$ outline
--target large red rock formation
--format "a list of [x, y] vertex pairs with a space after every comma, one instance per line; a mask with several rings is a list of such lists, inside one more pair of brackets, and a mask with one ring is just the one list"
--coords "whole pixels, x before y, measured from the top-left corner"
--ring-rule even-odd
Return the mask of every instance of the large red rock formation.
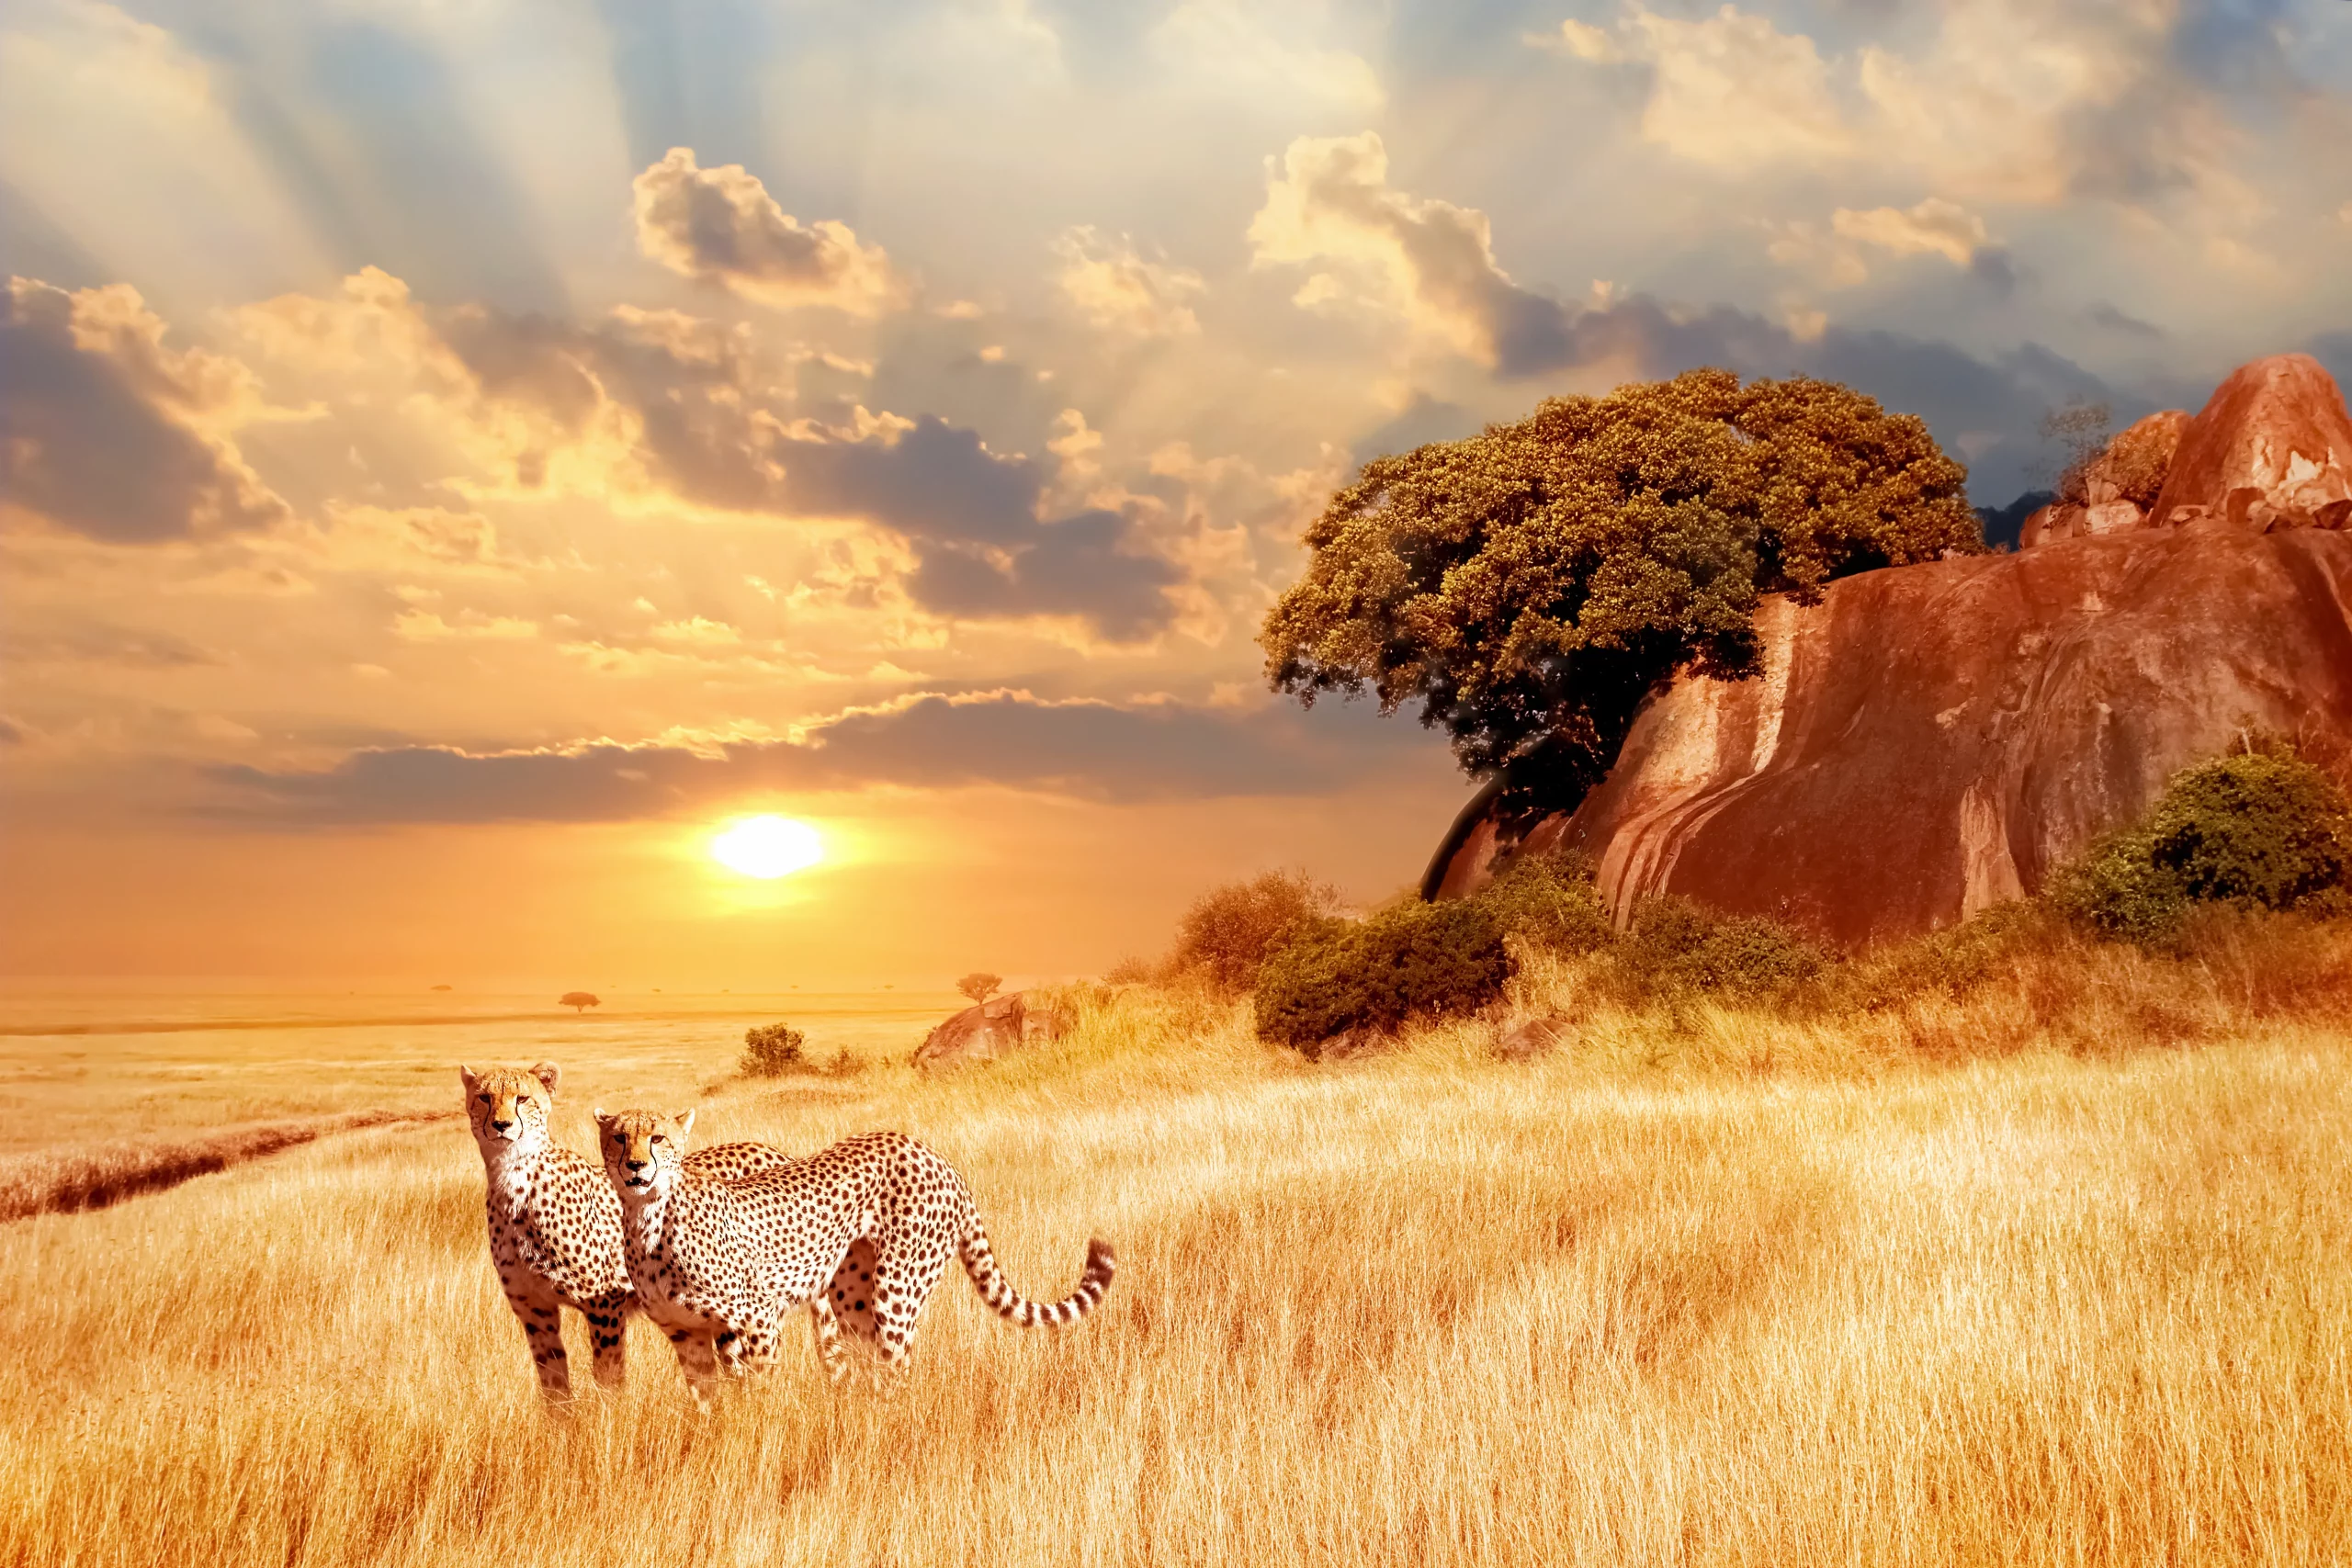
[[[1758, 613], [1763, 671], [1746, 681], [1682, 678], [1641, 710], [1612, 772], [1574, 812], [1544, 818], [1526, 842], [1579, 844], [1595, 857], [1603, 892], [1621, 915], [1642, 895], [1683, 893], [1732, 910], [1778, 915], [1846, 947], [1950, 924], [1992, 903], [2028, 893], [2097, 833], [2142, 813], [2171, 773], [2261, 728], [2341, 748], [2352, 741], [2352, 536], [2341, 532], [2352, 431], [2332, 381], [2308, 358], [2284, 355], [2234, 374], [2180, 436], [2154, 516], [2186, 521], [2041, 541], [2035, 548], [1882, 570], [1832, 582], [1813, 605], [1774, 599]], [[1473, 803], [1440, 851], [1423, 887], [1431, 897], [1464, 893], [1483, 883], [1503, 842], [1484, 804]]]
[[2243, 366], [2222, 383], [2180, 441], [2150, 520], [2157, 525], [2177, 525], [2201, 515], [2222, 516], [2243, 526], [2343, 528], [2352, 522], [2352, 419], [2332, 378], [2313, 358], [2301, 354], [2271, 356]]

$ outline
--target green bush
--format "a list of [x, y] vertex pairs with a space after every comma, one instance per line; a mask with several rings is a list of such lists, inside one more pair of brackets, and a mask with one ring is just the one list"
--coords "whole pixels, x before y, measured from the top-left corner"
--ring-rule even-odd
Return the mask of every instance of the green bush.
[[1458, 899], [1435, 904], [1406, 903], [1360, 921], [1322, 918], [1298, 926], [1260, 964], [1254, 990], [1258, 1032], [1262, 1039], [1302, 1048], [1313, 1056], [1317, 1043], [1351, 1028], [1393, 1029], [1408, 1018], [1471, 1011], [1499, 995], [1510, 970], [1501, 929], [1489, 910], [1476, 900]]
[[1563, 954], [1586, 953], [1607, 945], [1616, 935], [1594, 879], [1589, 859], [1576, 851], [1519, 856], [1508, 863], [1474, 897], [1487, 910], [1506, 935], [1516, 936], [1531, 946]]
[[2175, 774], [2145, 819], [2095, 840], [2080, 858], [2053, 874], [2048, 891], [2053, 905], [2107, 935], [2151, 943], [2173, 940], [2194, 905], [2209, 902], [2270, 910], [2341, 908], [2346, 902], [2347, 872], [2352, 872], [2352, 812], [2341, 789], [2324, 773], [2290, 754], [2254, 750], [2192, 766]]
[[1645, 899], [1635, 906], [1626, 931], [1611, 956], [1621, 977], [1641, 991], [1696, 990], [1742, 996], [1767, 994], [1818, 976], [1828, 963], [1824, 953], [1790, 928], [1766, 917], [1730, 915], [1685, 897], [1671, 896]]
[[741, 1072], [747, 1077], [775, 1077], [801, 1070], [805, 1065], [801, 1053], [806, 1040], [802, 1032], [781, 1023], [752, 1027], [745, 1033], [743, 1053], [740, 1064]]

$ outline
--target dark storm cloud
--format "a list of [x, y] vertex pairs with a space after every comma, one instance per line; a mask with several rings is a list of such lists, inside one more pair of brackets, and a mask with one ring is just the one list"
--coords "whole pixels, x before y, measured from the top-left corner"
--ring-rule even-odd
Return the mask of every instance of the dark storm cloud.
[[233, 457], [171, 415], [167, 380], [155, 374], [160, 355], [142, 365], [122, 353], [117, 336], [87, 346], [75, 339], [74, 296], [40, 283], [17, 278], [0, 295], [0, 499], [63, 527], [108, 543], [147, 544], [189, 536], [197, 532], [263, 525], [284, 515], [286, 508]]
[[967, 701], [931, 695], [887, 711], [850, 713], [818, 728], [802, 743], [733, 744], [714, 756], [673, 747], [600, 745], [557, 751], [476, 753], [428, 745], [361, 750], [323, 773], [276, 773], [240, 765], [209, 770], [222, 814], [288, 827], [389, 822], [599, 821], [647, 818], [718, 803], [758, 789], [853, 790], [878, 783], [935, 789], [986, 784], [1109, 802], [1312, 794], [1343, 786], [1386, 763], [1440, 744], [1404, 717], [1383, 720], [1363, 704], [1328, 703], [1308, 713], [1284, 705], [1241, 712], [1166, 705], [1055, 704], [1001, 693]]

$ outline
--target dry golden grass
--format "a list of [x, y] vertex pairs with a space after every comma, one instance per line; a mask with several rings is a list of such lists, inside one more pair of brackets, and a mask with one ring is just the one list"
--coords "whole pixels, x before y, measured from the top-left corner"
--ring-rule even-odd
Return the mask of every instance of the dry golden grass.
[[[1075, 1036], [991, 1069], [933, 1082], [883, 1067], [852, 1080], [733, 1087], [704, 1100], [697, 1133], [809, 1147], [870, 1126], [900, 1126], [939, 1147], [975, 1188], [1009, 1274], [1033, 1294], [1067, 1289], [1091, 1233], [1117, 1243], [1122, 1270], [1102, 1312], [1060, 1336], [1002, 1327], [952, 1275], [926, 1312], [910, 1379], [896, 1401], [831, 1397], [808, 1350], [697, 1418], [659, 1337], [633, 1328], [629, 1389], [548, 1417], [484, 1254], [478, 1156], [454, 1126], [360, 1131], [96, 1213], [34, 1217], [0, 1229], [0, 1562], [48, 1563], [2291, 1563], [2343, 1561], [2352, 1532], [2352, 1065], [2341, 1028], [2288, 1007], [2184, 1050], [2104, 1030], [2158, 1000], [2200, 1030], [2245, 1003], [2209, 976], [2098, 970], [2098, 957], [2054, 1002], [2051, 984], [1792, 1021], [1705, 1007], [1595, 1014], [1575, 1050], [1523, 1066], [1489, 1060], [1486, 1022], [1428, 1032], [1391, 1056], [1315, 1069], [1261, 1048], [1211, 998], [1139, 991], [1082, 995]], [[585, 1148], [587, 1109], [620, 1070], [573, 1066], [560, 1100], [559, 1135]], [[625, 1095], [691, 1100], [735, 1042], [715, 1037], [708, 1058]], [[1583, 980], [1564, 967], [1528, 977], [1520, 1009], [1546, 1008]], [[1938, 1043], [1974, 1032], [1995, 1055], [1939, 1066]]]

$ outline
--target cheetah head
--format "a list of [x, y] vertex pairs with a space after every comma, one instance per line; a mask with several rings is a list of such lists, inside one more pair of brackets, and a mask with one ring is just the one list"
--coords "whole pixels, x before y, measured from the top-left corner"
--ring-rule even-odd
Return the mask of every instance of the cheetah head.
[[695, 1114], [691, 1110], [674, 1118], [645, 1111], [628, 1111], [608, 1114], [598, 1109], [594, 1113], [599, 1128], [600, 1145], [607, 1174], [624, 1201], [641, 1201], [668, 1190], [673, 1185], [683, 1163], [686, 1140]]
[[492, 1066], [478, 1074], [463, 1065], [460, 1069], [473, 1134], [486, 1156], [541, 1150], [547, 1145], [553, 1092], [561, 1075], [555, 1064], [543, 1062], [528, 1069]]

